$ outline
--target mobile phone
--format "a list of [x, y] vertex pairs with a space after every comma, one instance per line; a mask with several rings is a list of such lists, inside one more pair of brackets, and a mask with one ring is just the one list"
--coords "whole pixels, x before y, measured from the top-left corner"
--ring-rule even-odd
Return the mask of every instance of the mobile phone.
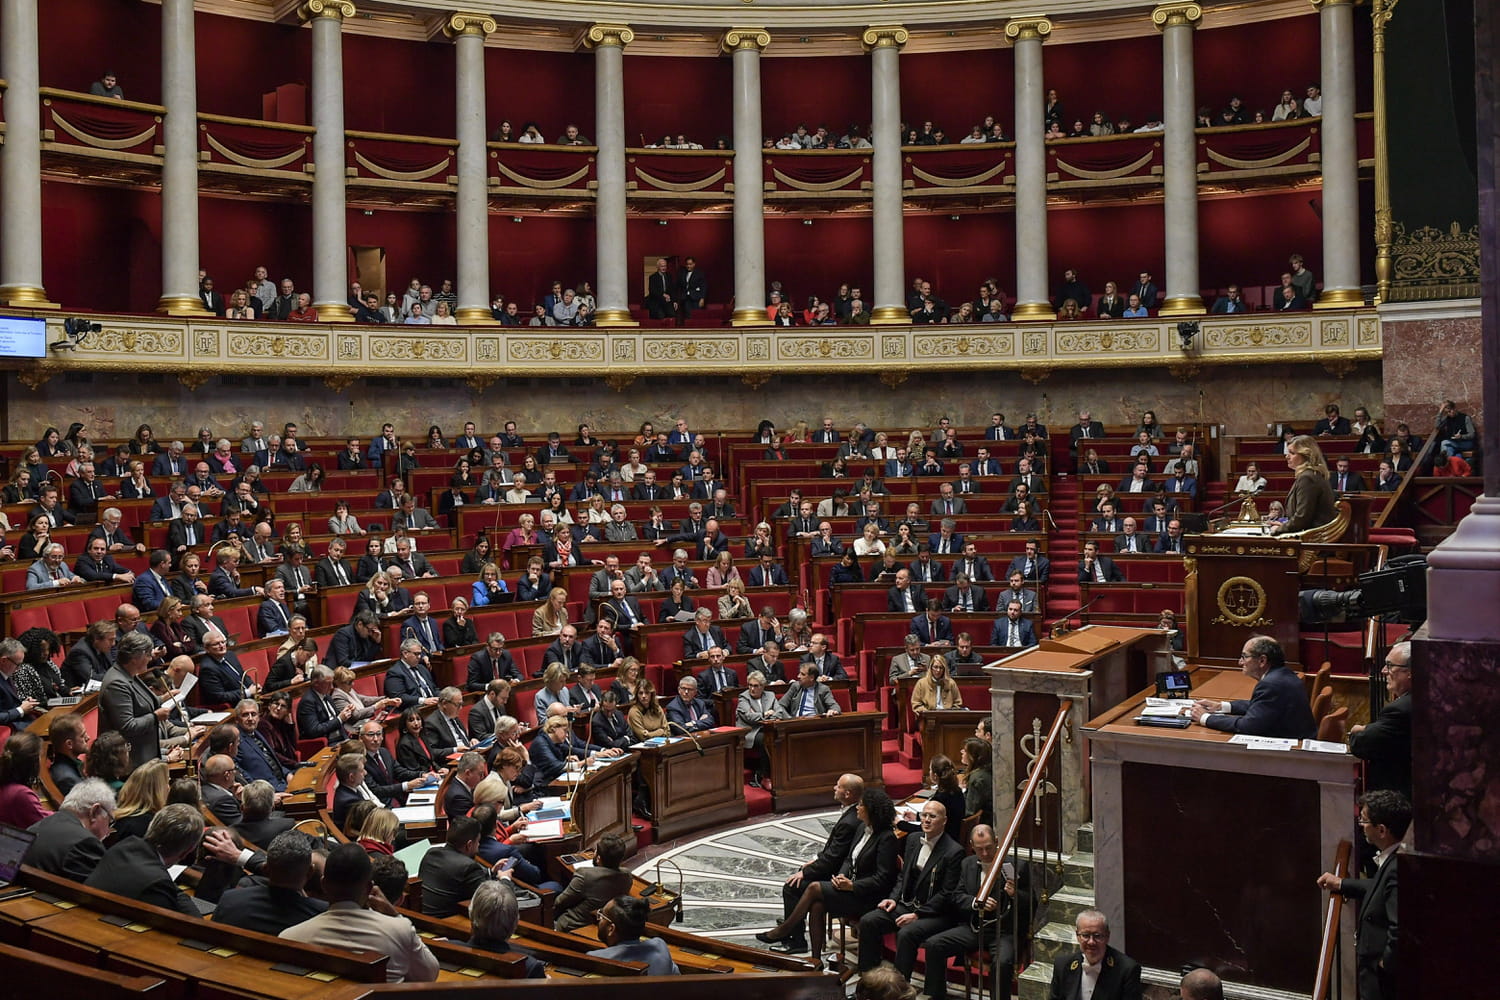
[[1014, 865], [1010, 862], [1005, 862], [1002, 866], [1002, 872], [1003, 878], [1007, 881], [1015, 880], [1016, 872]]

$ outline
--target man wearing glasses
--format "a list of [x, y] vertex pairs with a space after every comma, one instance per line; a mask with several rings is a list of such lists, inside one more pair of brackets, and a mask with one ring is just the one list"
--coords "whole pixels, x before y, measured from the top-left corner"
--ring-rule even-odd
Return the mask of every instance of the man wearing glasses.
[[1278, 641], [1268, 636], [1255, 636], [1246, 641], [1239, 659], [1241, 671], [1257, 681], [1250, 700], [1221, 701], [1197, 699], [1191, 710], [1192, 721], [1209, 728], [1232, 733], [1279, 738], [1310, 739], [1316, 736], [1317, 728], [1302, 681], [1285, 664], [1285, 655]]
[[1366, 786], [1368, 790], [1387, 789], [1399, 792], [1410, 800], [1411, 790], [1411, 729], [1412, 695], [1411, 643], [1399, 642], [1392, 647], [1383, 666], [1382, 673], [1386, 681], [1388, 700], [1368, 726], [1355, 726], [1350, 731], [1351, 753], [1367, 762]]
[[1096, 1000], [1139, 1000], [1142, 996], [1140, 964], [1108, 945], [1110, 934], [1106, 916], [1096, 909], [1088, 909], [1077, 915], [1075, 928], [1079, 951], [1065, 953], [1055, 960], [1049, 1000], [1080, 1000], [1086, 996]]
[[1412, 808], [1405, 796], [1391, 790], [1374, 790], [1361, 795], [1359, 821], [1364, 838], [1377, 850], [1375, 876], [1369, 879], [1342, 877], [1325, 872], [1316, 880], [1319, 887], [1359, 901], [1359, 923], [1356, 935], [1356, 955], [1358, 994], [1361, 1000], [1382, 1000], [1396, 996], [1397, 884], [1397, 865], [1394, 859], [1411, 820]]

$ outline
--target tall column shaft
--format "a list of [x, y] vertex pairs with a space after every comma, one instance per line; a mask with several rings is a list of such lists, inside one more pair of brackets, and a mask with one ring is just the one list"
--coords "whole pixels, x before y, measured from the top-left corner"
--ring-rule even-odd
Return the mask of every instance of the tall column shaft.
[[347, 260], [344, 105], [341, 32], [343, 19], [354, 15], [355, 7], [351, 0], [307, 0], [298, 13], [312, 24], [312, 124], [315, 129], [313, 149], [315, 167], [312, 193], [313, 235], [313, 300], [320, 321], [351, 322], [353, 317], [347, 302]]
[[1012, 314], [1014, 319], [1033, 319], [1056, 318], [1048, 294], [1048, 250], [1044, 124], [1044, 90], [1042, 44], [1053, 28], [1047, 19], [1012, 20], [1006, 24], [1006, 36], [1013, 42], [1015, 89], [1015, 146], [1016, 304]]
[[635, 36], [627, 26], [598, 24], [591, 27], [586, 40], [595, 50], [597, 177], [596, 204], [596, 325], [601, 326], [627, 326], [636, 324], [629, 311], [628, 256], [626, 204], [623, 59], [624, 48]]
[[1355, 62], [1352, 0], [1314, 0], [1320, 9], [1322, 90], [1321, 157], [1323, 176], [1323, 287], [1315, 304], [1318, 308], [1345, 308], [1362, 304], [1359, 267], [1358, 156], [1355, 129]]
[[174, 315], [208, 315], [198, 292], [199, 248], [197, 125], [194, 11], [192, 0], [162, 0], [162, 102], [167, 111], [163, 121], [164, 153], [161, 185], [162, 238], [162, 291], [157, 311]]
[[497, 23], [486, 15], [452, 14], [445, 29], [454, 39], [456, 62], [456, 136], [458, 141], [456, 209], [457, 249], [457, 319], [461, 324], [494, 323], [490, 307], [489, 277], [488, 204], [484, 46], [486, 34], [497, 30]]
[[733, 140], [735, 154], [733, 164], [734, 195], [733, 212], [735, 306], [731, 321], [735, 326], [764, 325], [769, 322], [763, 303], [766, 289], [763, 205], [763, 161], [761, 152], [762, 118], [760, 71], [761, 52], [770, 41], [769, 33], [759, 28], [736, 28], [726, 32], [721, 46], [732, 53]]
[[870, 27], [864, 34], [863, 41], [871, 56], [872, 84], [872, 192], [874, 280], [874, 307], [871, 311], [871, 322], [877, 324], [909, 323], [911, 318], [905, 305], [903, 193], [901, 171], [901, 127], [899, 55], [910, 34], [901, 26]]
[[14, 307], [55, 308], [57, 304], [48, 302], [42, 281], [42, 237], [40, 143], [41, 130], [39, 85], [37, 0], [3, 0], [0, 4], [0, 71], [8, 85], [5, 97], [5, 142], [0, 148], [0, 303]]
[[1195, 3], [1169, 3], [1153, 10], [1152, 19], [1163, 32], [1163, 125], [1165, 256], [1165, 297], [1159, 313], [1166, 316], [1199, 314], [1205, 311], [1200, 288], [1195, 134], [1194, 27], [1201, 18], [1201, 8]]

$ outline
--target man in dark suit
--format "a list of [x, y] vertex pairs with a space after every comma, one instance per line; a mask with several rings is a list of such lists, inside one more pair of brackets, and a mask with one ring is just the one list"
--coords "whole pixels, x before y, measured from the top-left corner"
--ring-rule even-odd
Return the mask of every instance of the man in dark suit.
[[486, 770], [483, 756], [476, 752], [470, 751], [461, 755], [455, 767], [453, 777], [448, 783], [444, 794], [443, 807], [444, 815], [451, 820], [467, 815], [473, 807], [473, 790], [485, 776]]
[[102, 680], [110, 666], [110, 654], [114, 647], [117, 635], [113, 621], [107, 620], [91, 624], [83, 636], [69, 650], [60, 669], [64, 680], [70, 688], [82, 687], [92, 680]]
[[677, 307], [673, 297], [675, 284], [668, 270], [668, 262], [664, 257], [656, 260], [655, 271], [648, 276], [647, 291], [644, 300], [650, 319], [669, 319], [675, 317]]
[[370, 801], [380, 805], [386, 805], [376, 797], [365, 784], [365, 757], [350, 753], [339, 756], [335, 762], [334, 771], [336, 784], [331, 815], [335, 823], [341, 827], [350, 808], [359, 801]]
[[[804, 892], [806, 885], [828, 879], [840, 871], [863, 827], [855, 809], [864, 791], [863, 778], [853, 774], [843, 774], [834, 787], [834, 800], [843, 810], [817, 855], [786, 879], [782, 891], [785, 916], [789, 916]], [[804, 922], [797, 925], [789, 936], [770, 946], [772, 951], [788, 954], [800, 954], [809, 950]]]
[[226, 752], [213, 754], [204, 761], [200, 771], [200, 787], [203, 804], [224, 826], [234, 826], [243, 820], [243, 810], [238, 796], [241, 790], [237, 777], [235, 758], [232, 754], [238, 742], [237, 738], [234, 743], [224, 748]]
[[[201, 916], [195, 901], [174, 884], [169, 868], [195, 855], [201, 841], [210, 845], [204, 834], [204, 819], [194, 807], [180, 803], [166, 805], [153, 817], [144, 837], [125, 837], [109, 849], [84, 884], [89, 887], [113, 893], [195, 917]], [[232, 843], [227, 831], [215, 831], [214, 842], [225, 841]]]
[[774, 608], [768, 605], [762, 608], [757, 618], [741, 626], [735, 649], [736, 654], [758, 653], [768, 641], [782, 642], [783, 636]]
[[459, 717], [462, 706], [462, 692], [456, 687], [446, 687], [441, 690], [437, 708], [426, 716], [422, 729], [422, 737], [436, 760], [441, 760], [456, 752], [467, 750], [470, 745], [469, 737]]
[[28, 828], [36, 837], [23, 858], [23, 864], [79, 882], [87, 880], [105, 854], [103, 839], [108, 836], [115, 807], [115, 795], [101, 779], [84, 779], [68, 792], [57, 811]]
[[1312, 433], [1314, 437], [1335, 436], [1347, 436], [1351, 434], [1350, 422], [1341, 416], [1340, 409], [1337, 405], [1330, 403], [1324, 407], [1324, 417], [1316, 422]]
[[887, 590], [887, 607], [890, 612], [916, 613], [925, 608], [927, 599], [925, 591], [921, 585], [913, 583], [909, 569], [903, 567], [896, 572], [894, 585]]
[[422, 881], [422, 912], [427, 915], [442, 918], [459, 915], [460, 908], [489, 877], [488, 869], [475, 858], [480, 838], [479, 823], [471, 817], [460, 816], [450, 821], [445, 843], [428, 850], [421, 860], [418, 873]]
[[438, 687], [423, 660], [424, 650], [416, 639], [406, 639], [401, 643], [399, 660], [385, 673], [384, 692], [386, 696], [401, 699], [401, 711], [414, 706], [428, 706], [437, 704]]
[[750, 570], [748, 576], [748, 586], [757, 587], [778, 586], [782, 587], [789, 586], [789, 580], [786, 570], [775, 561], [775, 557], [768, 553], [762, 553], [759, 564]]
[[1099, 554], [1097, 542], [1090, 540], [1085, 543], [1082, 557], [1078, 562], [1077, 582], [1096, 582], [1101, 583], [1124, 582], [1124, 575], [1111, 558]]
[[1366, 485], [1363, 476], [1350, 470], [1350, 460], [1346, 457], [1339, 457], [1336, 461], [1335, 469], [1330, 478], [1330, 484], [1337, 494], [1365, 491]]
[[988, 612], [991, 607], [986, 591], [973, 585], [966, 574], [960, 573], [955, 578], [954, 586], [947, 588], [942, 599], [942, 607], [945, 611], [976, 612]]
[[1361, 795], [1359, 821], [1363, 835], [1378, 852], [1374, 877], [1369, 879], [1342, 877], [1326, 872], [1317, 879], [1320, 887], [1359, 901], [1359, 923], [1356, 935], [1356, 955], [1358, 994], [1361, 1000], [1394, 1000], [1397, 994], [1397, 863], [1394, 855], [1398, 853], [1412, 816], [1412, 807], [1405, 797], [1391, 790], [1374, 790]]
[[725, 649], [715, 648], [709, 652], [709, 666], [697, 675], [699, 686], [705, 700], [711, 698], [717, 691], [742, 687], [740, 678], [735, 669], [725, 663]]
[[929, 800], [921, 807], [921, 836], [906, 837], [902, 874], [890, 895], [859, 919], [858, 971], [865, 972], [881, 963], [884, 935], [894, 931], [896, 935], [895, 969], [909, 979], [912, 975], [921, 941], [946, 925], [943, 909], [945, 897], [956, 887], [964, 853], [957, 840], [944, 834], [949, 818], [945, 806], [936, 800]]
[[1142, 1000], [1141, 971], [1140, 964], [1109, 945], [1109, 930], [1106, 917], [1099, 910], [1087, 909], [1077, 916], [1075, 926], [1079, 949], [1071, 952], [1065, 952], [1055, 960], [1049, 1000], [1079, 1000], [1085, 976], [1094, 981], [1093, 1000]]
[[132, 588], [132, 602], [144, 613], [154, 612], [166, 597], [171, 596], [170, 588], [167, 577], [170, 572], [171, 554], [165, 549], [152, 550], [149, 559], [149, 569], [137, 577]]
[[[260, 714], [259, 704], [252, 699], [246, 699], [236, 704], [233, 719], [240, 731], [240, 741], [235, 763], [247, 782], [262, 780], [268, 783], [274, 792], [285, 792], [288, 778], [288, 772], [258, 729]], [[263, 844], [269, 842], [269, 837], [255, 842]]]
[[1050, 560], [1040, 553], [1037, 541], [1026, 541], [1024, 554], [1013, 558], [1007, 568], [1006, 575], [1007, 580], [1013, 572], [1021, 571], [1024, 581], [1046, 583], [1050, 577]]
[[1007, 601], [1005, 614], [996, 620], [992, 628], [989, 645], [1008, 648], [1023, 648], [1033, 646], [1037, 644], [1033, 626], [1030, 620], [1022, 616], [1021, 601], [1011, 599]]
[[802, 665], [812, 665], [817, 680], [824, 681], [831, 679], [847, 679], [848, 675], [839, 656], [830, 650], [827, 638], [823, 633], [815, 633], [810, 637], [808, 651], [802, 658]]
[[1368, 726], [1355, 726], [1350, 731], [1350, 748], [1353, 755], [1367, 761], [1366, 786], [1369, 790], [1386, 789], [1397, 791], [1409, 799], [1411, 790], [1411, 742], [1412, 690], [1411, 643], [1403, 641], [1391, 646], [1382, 669], [1386, 681], [1388, 700]]
[[1185, 542], [1182, 532], [1182, 525], [1180, 519], [1173, 517], [1167, 521], [1167, 530], [1161, 533], [1158, 537], [1155, 551], [1159, 553], [1170, 553], [1185, 554]]
[[1069, 445], [1070, 451], [1077, 452], [1080, 440], [1102, 439], [1105, 435], [1104, 425], [1100, 422], [1092, 419], [1090, 411], [1084, 409], [1078, 413], [1078, 423], [1071, 428], [1069, 434]]
[[200, 702], [205, 705], [224, 704], [232, 706], [247, 698], [253, 698], [260, 689], [239, 663], [236, 655], [227, 651], [227, 640], [223, 635], [207, 636], [204, 642], [206, 653], [199, 668]]
[[917, 616], [912, 620], [910, 632], [917, 635], [924, 646], [929, 645], [951, 643], [953, 636], [952, 622], [942, 613], [942, 602], [936, 599], [929, 599], [925, 604], [925, 613]]
[[966, 541], [961, 558], [956, 561], [953, 566], [954, 578], [960, 573], [966, 574], [973, 583], [991, 581], [995, 579], [987, 559], [977, 553], [977, 544], [971, 541]]
[[692, 311], [706, 309], [707, 282], [702, 272], [696, 268], [696, 263], [693, 257], [686, 257], [683, 263], [684, 269], [679, 275], [677, 281], [677, 293], [681, 319], [686, 323]]
[[493, 680], [501, 679], [519, 682], [523, 677], [512, 656], [505, 648], [506, 638], [503, 632], [495, 631], [488, 634], [485, 646], [469, 655], [465, 687], [469, 691], [485, 691]]
[[330, 587], [350, 585], [355, 582], [353, 571], [345, 559], [346, 543], [340, 538], [333, 538], [329, 543], [326, 556], [317, 562], [314, 568], [314, 581], [318, 587]]
[[717, 647], [728, 650], [730, 646], [722, 630], [718, 626], [712, 625], [713, 613], [706, 607], [701, 607], [695, 612], [694, 626], [683, 634], [683, 659], [692, 659], [706, 656], [710, 648]]
[[1302, 681], [1285, 664], [1285, 655], [1278, 641], [1270, 636], [1254, 636], [1245, 642], [1240, 658], [1240, 670], [1257, 681], [1251, 699], [1226, 702], [1198, 699], [1191, 710], [1193, 721], [1212, 729], [1229, 732], [1280, 738], [1310, 739], [1316, 736], [1317, 728]]
[[300, 737], [305, 740], [326, 740], [329, 746], [338, 746], [349, 737], [347, 725], [353, 713], [353, 704], [347, 704], [341, 709], [336, 707], [330, 699], [333, 688], [333, 670], [321, 664], [312, 668], [309, 688], [298, 701], [297, 712], [297, 726]]
[[601, 838], [596, 848], [593, 866], [577, 870], [567, 887], [557, 896], [554, 906], [554, 929], [567, 932], [592, 925], [599, 909], [616, 896], [628, 893], [631, 886], [631, 873], [620, 868], [627, 848], [625, 840], [617, 834], [608, 834]]
[[703, 731], [714, 727], [719, 723], [711, 701], [699, 696], [699, 683], [692, 675], [686, 675], [679, 680], [677, 696], [666, 704], [665, 713], [671, 728], [678, 732], [685, 730], [692, 732]]
[[111, 584], [116, 583], [133, 584], [136, 576], [120, 564], [109, 554], [103, 537], [95, 537], [88, 540], [86, 552], [79, 556], [73, 567], [75, 574], [88, 582]]
[[[275, 790], [265, 780], [255, 780], [246, 785], [241, 794], [241, 820], [234, 827], [234, 831], [244, 840], [257, 845], [264, 845], [269, 848], [274, 840], [282, 834], [294, 830], [297, 820], [274, 810]], [[307, 840], [307, 836], [299, 833], [298, 837]], [[241, 746], [245, 742], [242, 737]]]
[[311, 869], [312, 843], [304, 834], [285, 832], [267, 841], [266, 883], [249, 885], [226, 892], [220, 899], [213, 916], [213, 922], [275, 936], [292, 925], [300, 923], [326, 910], [328, 905], [325, 901], [308, 897], [303, 889]]
[[1250, 312], [1248, 304], [1244, 302], [1240, 287], [1232, 284], [1226, 290], [1226, 294], [1216, 299], [1211, 308], [1211, 314], [1235, 314]]
[[380, 628], [378, 616], [373, 611], [361, 611], [356, 614], [352, 622], [335, 632], [330, 644], [327, 662], [330, 666], [349, 666], [355, 663], [365, 663], [380, 659], [382, 655], [380, 640]]
[[365, 751], [365, 786], [376, 798], [389, 807], [404, 805], [409, 791], [436, 779], [436, 775], [402, 767], [384, 744], [384, 733], [381, 723], [368, 719], [358, 725], [358, 735]]

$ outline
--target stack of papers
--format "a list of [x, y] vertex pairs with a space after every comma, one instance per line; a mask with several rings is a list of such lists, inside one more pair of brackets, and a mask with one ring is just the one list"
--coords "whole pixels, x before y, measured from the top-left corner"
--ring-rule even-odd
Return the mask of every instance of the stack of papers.
[[557, 839], [563, 837], [563, 824], [561, 820], [551, 820], [553, 821], [537, 822], [528, 821], [524, 831], [528, 841], [532, 841], [548, 839]]
[[393, 810], [399, 822], [403, 824], [414, 823], [436, 823], [436, 811], [433, 803], [402, 807]]
[[1349, 752], [1349, 748], [1343, 743], [1310, 739], [1303, 739], [1299, 745], [1301, 749], [1308, 751], [1337, 754], [1345, 754]]
[[1267, 737], [1238, 734], [1226, 741], [1231, 744], [1242, 745], [1249, 749], [1277, 751], [1288, 751], [1297, 747], [1299, 743], [1297, 739]]

